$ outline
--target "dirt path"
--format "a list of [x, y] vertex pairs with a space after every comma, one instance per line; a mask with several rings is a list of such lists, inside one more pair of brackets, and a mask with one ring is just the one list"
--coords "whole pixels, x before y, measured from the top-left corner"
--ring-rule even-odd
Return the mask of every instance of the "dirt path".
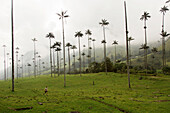
[[124, 113], [131, 113], [129, 112], [124, 110], [118, 107], [111, 104], [106, 103], [102, 101], [92, 98], [88, 97], [85, 98], [88, 99], [89, 99], [103, 104], [108, 106], [113, 107], [118, 110]]

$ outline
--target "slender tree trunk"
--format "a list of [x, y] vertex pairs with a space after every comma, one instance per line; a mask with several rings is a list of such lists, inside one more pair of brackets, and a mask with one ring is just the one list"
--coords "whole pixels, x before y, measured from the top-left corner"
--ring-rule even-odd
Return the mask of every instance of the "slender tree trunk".
[[34, 42], [34, 76], [36, 79], [36, 52], [35, 41]]
[[[106, 55], [106, 43], [104, 43], [104, 53], [105, 65], [105, 72], [107, 76], [107, 68]], [[105, 37], [105, 27], [103, 25], [103, 31], [104, 39], [106, 42]]]
[[4, 49], [4, 80], [6, 80], [6, 57], [5, 46]]
[[[163, 68], [166, 64], [165, 61], [166, 63], [165, 58], [165, 40], [163, 36], [162, 37], [162, 63], [163, 67], [162, 65]], [[163, 12], [162, 21], [162, 34], [164, 31], [164, 16], [165, 14]]]
[[79, 47], [79, 71], [81, 77], [81, 54], [80, 41], [80, 37], [78, 37]]
[[9, 59], [9, 55], [7, 53], [7, 81], [9, 76], [8, 77], [8, 73], [9, 75], [8, 70]]
[[68, 54], [69, 66], [69, 75], [71, 71], [70, 66], [70, 50], [68, 46]]
[[76, 66], [75, 61], [75, 50], [73, 48], [74, 60], [74, 71], [76, 74], [75, 70], [76, 72], [76, 68], [75, 64]]
[[16, 53], [16, 61], [17, 71], [16, 69], [17, 73], [17, 80], [19, 78], [18, 71], [18, 53]]
[[59, 70], [59, 59], [58, 50], [57, 53], [57, 64], [58, 76], [60, 75]]
[[[146, 28], [147, 30], [146, 24], [146, 20], [144, 21], [145, 27], [144, 25], [145, 33], [145, 44], [147, 48], [147, 33]], [[148, 48], [144, 49], [145, 53], [145, 63], [146, 75], [147, 73], [147, 49]]]
[[12, 38], [12, 92], [14, 92], [14, 25], [13, 12], [13, 0], [11, 0], [11, 30], [12, 34], [11, 32]]
[[55, 58], [54, 47], [53, 49], [53, 63], [54, 75], [55, 78], [55, 71], [56, 73], [55, 68]]
[[41, 59], [39, 57], [39, 75], [41, 75]]
[[95, 61], [95, 45], [93, 41], [93, 46], [94, 58], [94, 63]]
[[85, 62], [85, 57], [83, 55], [83, 70], [85, 73], [85, 63], [84, 60]]
[[23, 63], [23, 55], [22, 58], [22, 79], [23, 77], [23, 68], [24, 70]]
[[127, 17], [126, 7], [126, 3], [124, 0], [125, 13], [125, 17], [126, 31], [126, 47], [127, 61], [127, 69], [128, 79], [128, 83], [130, 89], [131, 87], [130, 83], [130, 79], [129, 66], [129, 52], [128, 39], [128, 30]]
[[90, 48], [89, 41], [89, 34], [88, 36], [88, 57], [89, 55], [88, 60], [88, 69], [90, 65], [90, 51], [89, 46]]
[[51, 74], [51, 78], [52, 76], [52, 58], [51, 45], [51, 38], [49, 38], [50, 40], [50, 64]]
[[64, 23], [63, 18], [62, 16], [62, 21], [63, 33], [63, 52], [64, 64], [64, 87], [66, 87], [66, 75], [65, 70], [66, 72], [65, 67], [65, 43], [64, 30]]
[[116, 63], [116, 44], [115, 46], [115, 65]]
[[129, 42], [129, 58], [130, 62], [129, 66], [131, 67], [131, 50], [130, 39]]

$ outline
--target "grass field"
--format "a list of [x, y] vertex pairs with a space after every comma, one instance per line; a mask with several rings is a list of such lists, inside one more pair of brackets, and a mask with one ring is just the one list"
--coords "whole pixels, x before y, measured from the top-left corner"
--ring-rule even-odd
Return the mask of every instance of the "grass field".
[[[29, 78], [19, 79], [15, 81], [15, 92], [11, 92], [11, 81], [0, 81], [0, 113], [16, 112], [17, 109], [18, 108], [23, 108], [32, 107], [32, 109], [26, 110], [18, 110], [17, 112], [21, 112], [26, 113], [30, 112], [35, 113], [69, 113], [75, 111], [83, 113], [123, 113], [121, 112], [130, 113], [170, 113], [170, 77], [168, 76], [153, 77], [153, 76], [148, 77], [144, 76], [142, 80], [139, 80], [139, 76], [135, 75], [131, 75], [131, 83], [132, 87], [130, 90], [128, 87], [127, 76], [122, 74], [109, 73], [106, 75], [103, 73], [98, 73], [96, 74], [85, 74], [81, 77], [78, 75], [67, 75], [67, 86], [65, 89], [63, 86], [63, 76], [52, 78], [48, 75], [40, 76], [36, 78]], [[48, 95], [43, 95], [45, 86], [48, 86]], [[94, 82], [95, 85], [93, 85], [93, 80]]]

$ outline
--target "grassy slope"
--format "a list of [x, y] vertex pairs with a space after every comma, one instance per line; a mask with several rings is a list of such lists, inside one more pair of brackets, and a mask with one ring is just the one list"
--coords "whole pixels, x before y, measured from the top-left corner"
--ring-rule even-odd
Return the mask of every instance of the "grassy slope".
[[[0, 81], [0, 112], [16, 112], [10, 108], [17, 108], [28, 107], [33, 106], [33, 109], [29, 110], [17, 111], [20, 112], [28, 112], [41, 113], [47, 111], [50, 113], [52, 112], [63, 113], [68, 113], [71, 111], [78, 111], [82, 113], [101, 113], [112, 112], [117, 113], [122, 112], [119, 110], [124, 110], [128, 112], [137, 113], [142, 113], [146, 112], [151, 113], [157, 113], [166, 112], [170, 111], [170, 101], [166, 102], [154, 102], [160, 100], [170, 100], [170, 77], [166, 76], [167, 77], [146, 77], [142, 80], [138, 80], [139, 76], [133, 75], [131, 78], [132, 85], [132, 89], [128, 89], [127, 76], [125, 75], [110, 73], [107, 76], [103, 73], [96, 74], [88, 74], [81, 77], [78, 75], [68, 75], [67, 80], [67, 86], [65, 89], [63, 86], [63, 76], [52, 78], [48, 76], [42, 76], [35, 78], [37, 79], [31, 78], [26, 78], [17, 80], [15, 84], [16, 86], [15, 92], [13, 93], [10, 91], [11, 81]], [[49, 91], [47, 96], [43, 95], [44, 88], [47, 84]], [[44, 104], [39, 106], [38, 102], [42, 102]], [[95, 81], [95, 86], [92, 85], [93, 80]]]

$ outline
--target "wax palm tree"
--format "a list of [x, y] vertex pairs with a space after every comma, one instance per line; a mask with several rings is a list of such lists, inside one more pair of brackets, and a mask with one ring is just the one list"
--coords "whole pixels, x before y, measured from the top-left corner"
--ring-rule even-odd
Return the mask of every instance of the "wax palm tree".
[[41, 56], [40, 55], [38, 56], [39, 60], [39, 75], [41, 75]]
[[16, 50], [16, 69], [17, 67], [16, 71], [17, 75], [17, 80], [19, 76], [18, 73], [18, 57], [19, 51], [19, 47], [17, 47]]
[[80, 77], [81, 75], [81, 50], [80, 45], [81, 45], [80, 41], [80, 37], [83, 37], [83, 33], [82, 35], [81, 31], [79, 31], [75, 33], [75, 37], [78, 37], [79, 50], [79, 67]]
[[[57, 42], [55, 43], [56, 47], [62, 48], [61, 47], [61, 42]], [[59, 72], [57, 73], [60, 73], [60, 65], [59, 65], [61, 61], [59, 60], [58, 60], [57, 65], [59, 66]], [[58, 59], [59, 59], [60, 59], [61, 53], [61, 49], [58, 54]]]
[[11, 33], [12, 47], [12, 92], [14, 92], [14, 77], [15, 79], [14, 74], [14, 25], [13, 12], [13, 0], [11, 0]]
[[76, 70], [75, 67], [75, 49], [77, 49], [77, 48], [74, 44], [71, 48], [73, 51], [74, 64], [74, 72]]
[[22, 79], [23, 77], [24, 71], [23, 73], [24, 69], [23, 63], [24, 61], [24, 55], [23, 54], [21, 55], [22, 59]]
[[130, 89], [131, 87], [130, 80], [130, 76], [129, 63], [129, 51], [128, 38], [128, 32], [129, 34], [128, 27], [127, 16], [126, 5], [126, 1], [124, 1], [124, 8], [125, 12], [124, 10], [125, 14], [125, 23], [126, 37], [126, 61], [127, 69], [128, 79], [128, 83]]
[[92, 38], [93, 44], [93, 51], [94, 59], [94, 63], [96, 61], [95, 58], [95, 41], [97, 40], [93, 39]]
[[34, 44], [34, 76], [36, 79], [36, 43], [37, 39], [35, 38], [32, 39], [32, 40]]
[[[88, 54], [90, 55], [90, 49], [89, 51], [90, 43], [90, 37], [92, 34], [92, 33], [89, 29], [85, 31], [85, 35], [89, 36], [88, 37]], [[90, 57], [88, 59], [88, 66], [89, 68], [90, 61]]]
[[55, 63], [55, 55], [54, 51], [56, 47], [56, 43], [54, 43], [51, 47], [52, 50], [53, 48], [53, 66], [54, 78], [55, 76], [55, 66], [56, 68]]
[[159, 50], [155, 47], [154, 46], [151, 50], [153, 54], [152, 59], [153, 57], [152, 68], [154, 67], [154, 61], [155, 55], [158, 51]]
[[170, 34], [165, 31], [161, 31], [163, 32], [160, 34], [162, 37], [162, 55], [163, 67], [166, 65], [166, 59], [165, 54], [166, 56], [165, 49], [165, 38], [169, 36]]
[[[162, 58], [163, 68], [166, 64], [166, 60], [165, 53], [165, 38], [164, 40], [166, 33], [165, 35], [164, 27], [164, 23], [165, 19], [164, 21], [165, 13], [170, 10], [167, 8], [169, 7], [165, 6], [161, 8], [160, 12], [163, 14], [162, 19]], [[163, 37], [163, 35], [164, 35], [164, 36]]]
[[52, 34], [54, 33], [48, 33], [46, 36], [46, 38], [49, 38], [50, 44], [50, 62], [51, 74], [51, 78], [52, 76], [52, 61], [51, 48], [51, 39], [56, 37]]
[[69, 75], [71, 71], [70, 66], [70, 47], [72, 46], [69, 42], [68, 44], [67, 42], [66, 47], [68, 47], [68, 55], [69, 67]]
[[28, 67], [28, 72], [30, 78], [30, 70], [31, 64], [28, 63], [27, 65]]
[[4, 51], [4, 80], [6, 80], [6, 50], [5, 52], [6, 45], [3, 45]]
[[6, 77], [8, 81], [8, 73], [9, 75], [8, 70], [9, 58], [9, 53], [7, 53], [7, 77]]
[[58, 18], [62, 20], [62, 24], [63, 38], [63, 51], [64, 65], [64, 87], [66, 87], [66, 82], [65, 69], [65, 42], [64, 29], [64, 18], [70, 17], [68, 16], [70, 15], [66, 15], [67, 11], [62, 11], [61, 14], [57, 13], [57, 15], [60, 17]]
[[84, 52], [82, 53], [83, 59], [83, 70], [85, 73], [85, 53]]
[[102, 19], [102, 21], [98, 23], [102, 26], [103, 30], [104, 41], [103, 39], [104, 42], [105, 40], [105, 43], [103, 43], [104, 45], [104, 52], [105, 66], [105, 71], [107, 76], [107, 70], [106, 57], [106, 44], [105, 33], [105, 26], [109, 25], [109, 22], [106, 21], [108, 20]]
[[130, 65], [131, 67], [131, 46], [130, 42], [134, 40], [134, 38], [130, 37], [128, 38], [129, 46], [129, 53]]
[[61, 48], [58, 47], [54, 50], [57, 51], [57, 65], [58, 77], [60, 75], [59, 66], [60, 68], [59, 63], [59, 51], [61, 51]]
[[116, 63], [116, 45], [118, 45], [118, 41], [114, 40], [112, 44], [113, 45], [115, 45], [115, 65]]
[[[147, 35], [146, 28], [147, 30], [146, 24], [146, 20], [147, 22], [148, 18], [152, 18], [151, 17], [148, 12], [143, 12], [145, 13], [141, 16], [140, 20], [144, 20], [144, 24], [145, 36], [145, 44], [144, 44], [147, 48]], [[147, 49], [144, 48], [144, 51], [145, 55], [144, 53], [145, 57], [145, 69], [147, 70]], [[147, 73], [147, 71], [145, 72]]]
[[[144, 52], [145, 52], [145, 50], [149, 49], [149, 46], [147, 46], [146, 44], [142, 44], [140, 49], [144, 49]], [[147, 74], [147, 68], [146, 68], [147, 63], [146, 60], [144, 60], [144, 66], [146, 70], [146, 73], [145, 74]], [[144, 53], [144, 57], [146, 57]], [[145, 58], [144, 58], [145, 59]]]

